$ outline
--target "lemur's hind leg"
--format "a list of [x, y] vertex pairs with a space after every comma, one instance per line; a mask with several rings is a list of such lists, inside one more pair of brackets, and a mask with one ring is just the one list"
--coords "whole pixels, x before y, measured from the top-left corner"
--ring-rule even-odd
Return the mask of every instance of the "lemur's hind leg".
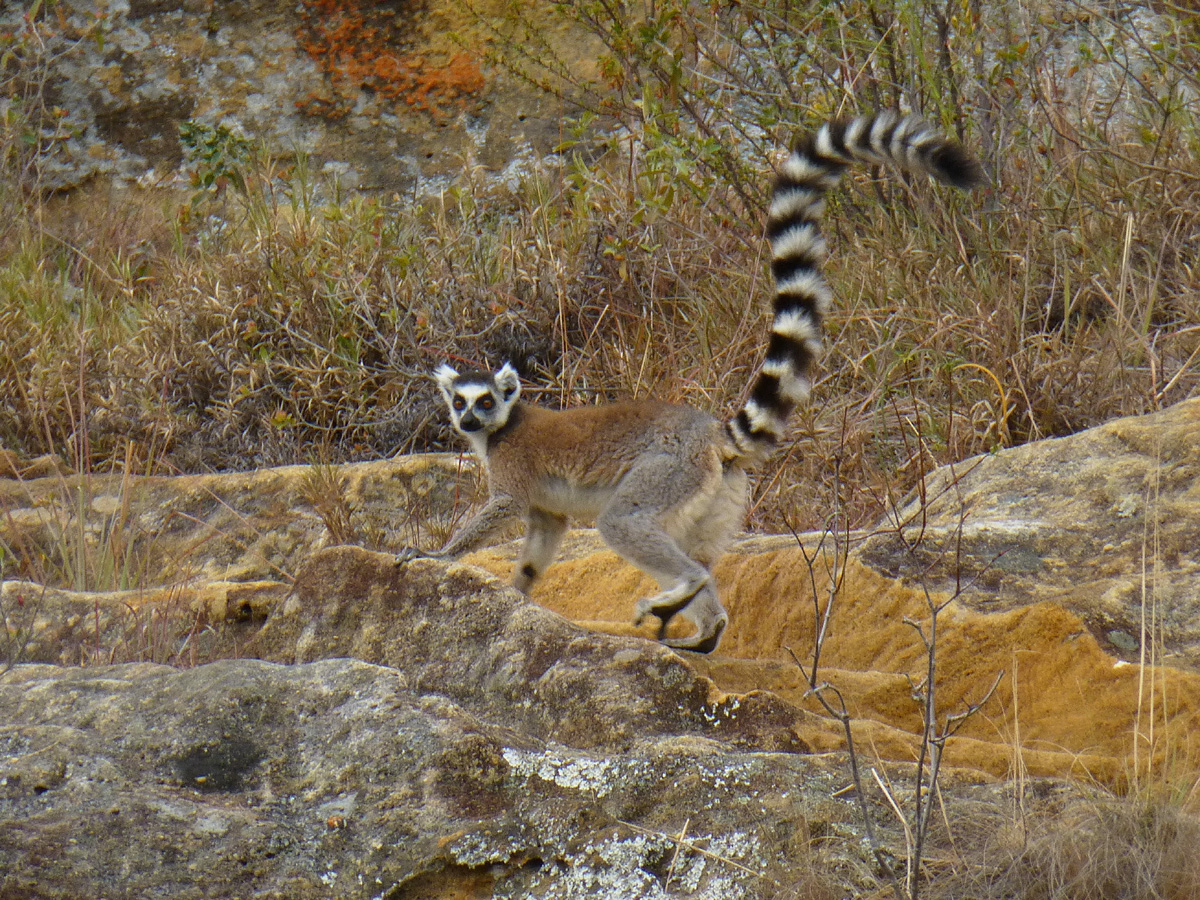
[[644, 458], [626, 475], [617, 491], [597, 519], [597, 527], [607, 544], [626, 560], [657, 580], [661, 589], [658, 594], [639, 600], [636, 606], [635, 625], [652, 615], [660, 619], [659, 640], [664, 638], [667, 624], [676, 613], [684, 611], [697, 627], [696, 633], [686, 638], [667, 640], [669, 646], [706, 652], [715, 649], [728, 618], [717, 597], [711, 574], [706, 566], [689, 556], [667, 530], [669, 520], [691, 513], [680, 504], [706, 506], [695, 502], [704, 497], [712, 480], [703, 468], [666, 453]]
[[[639, 626], [649, 615], [659, 619], [659, 626], [656, 633], [656, 640], [665, 641], [668, 627], [674, 616], [691, 606], [694, 601], [704, 590], [703, 584], [693, 591], [691, 583], [681, 592], [672, 588], [678, 588], [678, 583], [659, 577], [660, 593], [649, 597], [640, 598], [636, 603], [634, 625]], [[707, 576], [711, 581], [711, 572]]]
[[709, 637], [703, 640], [699, 635], [684, 639], [663, 639], [668, 619], [663, 619], [659, 639], [671, 646], [679, 646], [702, 652], [710, 652], [715, 649], [729, 618], [719, 598], [715, 579], [711, 575], [712, 568], [725, 552], [744, 520], [748, 491], [748, 481], [745, 471], [739, 466], [723, 467], [720, 481], [710, 480], [705, 490], [668, 521], [667, 528], [684, 552], [711, 573], [708, 583], [697, 592], [690, 603], [680, 611], [687, 618], [697, 623], [714, 623]]
[[520, 591], [527, 593], [535, 580], [541, 576], [553, 561], [568, 525], [568, 518], [535, 508], [531, 508], [528, 514], [526, 535], [521, 555], [516, 564], [513, 574], [513, 584]]

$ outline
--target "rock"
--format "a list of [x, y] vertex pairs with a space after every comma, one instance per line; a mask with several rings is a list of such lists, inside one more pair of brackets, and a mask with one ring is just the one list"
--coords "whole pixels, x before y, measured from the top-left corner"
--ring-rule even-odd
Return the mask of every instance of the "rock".
[[[392, 557], [341, 546], [316, 553], [298, 573], [293, 596], [271, 618], [248, 650], [267, 659], [290, 663], [348, 656], [386, 665], [404, 673], [416, 692], [441, 692], [479, 716], [507, 723], [541, 739], [583, 749], [621, 751], [657, 735], [694, 734], [740, 747], [777, 752], [802, 752], [809, 749], [796, 730], [808, 716], [767, 694], [723, 695], [664, 645], [638, 638], [623, 638], [590, 632], [539, 606], [472, 567], [419, 559], [398, 568]], [[815, 721], [818, 731], [829, 724]]]
[[[464, 467], [456, 456], [429, 454], [333, 468], [298, 466], [242, 473], [130, 479], [119, 475], [56, 476], [0, 482], [0, 545], [11, 549], [3, 574], [11, 580], [14, 567], [25, 577], [0, 584], [0, 662], [35, 661], [68, 665], [132, 660], [182, 664], [244, 654], [241, 646], [260, 628], [272, 605], [290, 590], [294, 574], [308, 555], [333, 542], [356, 541], [391, 550], [446, 533], [453, 516], [461, 515], [467, 500], [456, 501], [456, 488]], [[118, 589], [131, 582], [142, 586], [129, 590]]]
[[963, 604], [975, 610], [1001, 613], [1047, 601], [1076, 613], [1106, 650], [1128, 661], [1138, 661], [1143, 635], [1173, 662], [1200, 669], [1200, 399], [1193, 399], [1151, 415], [1121, 419], [1069, 437], [1036, 442], [940, 469], [925, 483], [924, 498], [913, 497], [860, 546], [860, 559], [883, 574], [916, 578], [940, 592], [958, 592]]
[[270, 609], [288, 593], [289, 584], [273, 581], [223, 582], [106, 592], [68, 591], [27, 581], [12, 580], [0, 583], [0, 619], [5, 629], [0, 635], [0, 660], [79, 665], [92, 665], [121, 659], [184, 665], [203, 660], [243, 656], [246, 643], [258, 633]]
[[[945, 749], [947, 762], [1004, 778], [1018, 770], [1038, 775], [1075, 775], [1123, 789], [1136, 759], [1168, 768], [1183, 756], [1185, 769], [1200, 768], [1200, 758], [1173, 743], [1200, 725], [1200, 675], [1172, 666], [1148, 666], [1145, 673], [1106, 652], [1076, 615], [1048, 601], [1010, 610], [978, 611], [956, 598], [939, 616], [937, 683], [939, 719], [982, 699], [997, 676], [1001, 679], [984, 712], [965, 723]], [[854, 552], [838, 561], [839, 585], [832, 622], [821, 656], [821, 680], [835, 686], [846, 700], [860, 743], [886, 759], [913, 760], [918, 754], [923, 712], [913, 690], [925, 680], [928, 662], [912, 622], [928, 629], [929, 615], [925, 590], [872, 570]], [[813, 712], [821, 712], [796, 661], [810, 668], [815, 630], [814, 589], [823, 609], [830, 587], [830, 555], [817, 552], [815, 535], [803, 547], [793, 537], [753, 538], [736, 545], [714, 570], [732, 619], [717, 654], [709, 657], [688, 656], [688, 664], [728, 692], [769, 691]], [[591, 627], [621, 633], [632, 631], [625, 618], [635, 598], [654, 587], [648, 578], [630, 570], [592, 534], [572, 534], [573, 551], [581, 555], [551, 568], [532, 596], [540, 604]], [[505, 574], [518, 548], [506, 546], [474, 555], [468, 560]], [[801, 728], [800, 737], [816, 751], [844, 747], [839, 735]], [[1136, 747], [1132, 734], [1148, 732], [1151, 704], [1159, 738], [1152, 753]], [[949, 601], [949, 595], [933, 593], [935, 602]], [[1148, 688], [1152, 673], [1158, 687]]]
[[624, 751], [586, 752], [539, 739], [512, 723], [482, 720], [437, 691], [417, 690], [403, 672], [345, 658], [287, 666], [252, 660], [226, 661], [183, 671], [147, 664], [77, 669], [25, 664], [0, 676], [0, 896], [38, 898], [171, 896], [175, 898], [330, 897], [444, 898], [470, 896], [555, 896], [588, 898], [769, 897], [807, 870], [810, 834], [853, 815], [849, 802], [830, 798], [844, 777], [839, 766], [795, 754], [736, 752], [710, 738], [659, 733]]
[[439, 540], [455, 516], [461, 516], [469, 502], [458, 489], [460, 475], [474, 471], [452, 454], [428, 454], [342, 466], [294, 466], [228, 474], [133, 478], [120, 475], [76, 475], [0, 481], [0, 527], [17, 557], [59, 580], [96, 590], [119, 586], [119, 577], [102, 578], [106, 571], [127, 569], [126, 578], [145, 584], [270, 581], [287, 582], [309, 553], [332, 543], [354, 542], [393, 551], [408, 543]]
[[[562, 140], [561, 103], [488, 65], [484, 58], [497, 28], [503, 29], [507, 6], [494, 2], [474, 3], [470, 12], [454, 3], [342, 4], [337, 10], [316, 2], [151, 0], [109, 3], [69, 0], [58, 5], [29, 52], [16, 55], [31, 67], [30, 78], [46, 80], [47, 101], [59, 111], [53, 148], [41, 165], [39, 187], [63, 191], [100, 176], [151, 185], [188, 183], [178, 175], [185, 158], [178, 127], [187, 120], [228, 127], [277, 158], [309, 154], [315, 167], [347, 188], [406, 193], [422, 187], [443, 188], [470, 161], [503, 175], [544, 155]], [[597, 54], [546, 8], [525, 11], [542, 19], [539, 37], [581, 71]], [[0, 29], [19, 30], [25, 9], [20, 3], [0, 7]], [[394, 85], [371, 82], [377, 62], [412, 77]]]

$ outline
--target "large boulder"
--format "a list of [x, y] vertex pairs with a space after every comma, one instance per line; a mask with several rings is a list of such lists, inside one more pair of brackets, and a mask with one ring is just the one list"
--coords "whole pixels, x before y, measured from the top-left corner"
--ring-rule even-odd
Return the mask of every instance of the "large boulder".
[[182, 670], [148, 663], [79, 669], [23, 664], [0, 678], [0, 896], [7, 898], [281, 898], [436, 898], [506, 896], [767, 898], [808, 871], [811, 830], [851, 816], [850, 803], [831, 798], [845, 777], [838, 765], [791, 754], [738, 751], [702, 735], [655, 733], [622, 751], [609, 745], [585, 751], [537, 737], [515, 721], [479, 718], [436, 689], [417, 688], [403, 672], [345, 657], [289, 666], [254, 660], [233, 660]]
[[864, 563], [883, 574], [915, 579], [941, 593], [954, 593], [970, 609], [999, 614], [1047, 601], [1077, 614], [1110, 653], [1131, 662], [1142, 660], [1151, 640], [1163, 660], [1200, 670], [1200, 399], [1193, 399], [1154, 414], [1117, 420], [1072, 436], [1033, 443], [937, 470], [914, 496], [862, 544], [859, 554]]
[[700, 678], [677, 654], [658, 642], [593, 633], [534, 603], [474, 567], [418, 559], [399, 567], [391, 556], [341, 546], [316, 554], [299, 570], [293, 595], [269, 620], [249, 649], [263, 658], [290, 663], [348, 656], [386, 665], [403, 673], [417, 692], [442, 693], [481, 716], [572, 747], [618, 751], [655, 736], [695, 734], [749, 749], [796, 752], [810, 749], [798, 732], [803, 720], [811, 718], [768, 694], [724, 695], [707, 678]]

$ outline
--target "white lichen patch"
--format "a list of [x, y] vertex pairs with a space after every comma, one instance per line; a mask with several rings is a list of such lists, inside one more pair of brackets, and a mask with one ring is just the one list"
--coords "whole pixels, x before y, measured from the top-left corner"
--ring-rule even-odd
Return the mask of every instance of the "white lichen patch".
[[[616, 835], [589, 844], [570, 858], [543, 869], [543, 880], [536, 886], [528, 886], [510, 896], [528, 896], [529, 887], [546, 900], [588, 900], [602, 896], [609, 900], [667, 900], [680, 897], [693, 897], [697, 900], [741, 900], [755, 895], [751, 887], [753, 880], [745, 875], [761, 868], [760, 845], [756, 838], [742, 833], [715, 836], [701, 835], [684, 835], [682, 840], [665, 835], [640, 833], [632, 835]], [[495, 897], [509, 897], [500, 884]]]
[[509, 842], [494, 842], [488, 834], [473, 833], [461, 836], [450, 843], [447, 849], [457, 863], [472, 867], [505, 862], [513, 855], [513, 848]]
[[710, 838], [707, 846], [710, 853], [718, 857], [734, 860], [745, 866], [752, 866], [761, 862], [762, 848], [760, 839], [755, 835], [742, 832], [732, 832], [724, 834], [715, 835]]
[[225, 835], [230, 830], [230, 823], [221, 815], [214, 813], [197, 818], [192, 826], [193, 831], [206, 836], [217, 837]]
[[711, 708], [705, 708], [701, 711], [701, 715], [706, 722], [711, 725], [716, 725], [723, 721], [731, 721], [735, 719], [737, 712], [740, 707], [740, 699], [735, 696], [730, 696], [716, 703]]
[[754, 783], [758, 769], [756, 761], [719, 758], [715, 758], [710, 761], [705, 761], [698, 764], [698, 773], [711, 788], [720, 791], [735, 791], [741, 793], [748, 791]]
[[586, 757], [567, 757], [550, 750], [539, 753], [528, 752], [513, 748], [504, 748], [503, 755], [513, 774], [524, 779], [536, 777], [561, 787], [588, 793], [598, 798], [606, 797], [614, 788], [614, 778], [620, 767], [619, 762], [609, 759], [594, 759]]

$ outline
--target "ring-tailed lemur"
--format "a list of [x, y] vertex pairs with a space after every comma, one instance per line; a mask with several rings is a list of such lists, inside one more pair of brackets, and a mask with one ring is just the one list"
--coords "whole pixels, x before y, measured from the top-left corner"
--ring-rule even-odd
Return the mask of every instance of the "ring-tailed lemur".
[[775, 282], [774, 317], [765, 358], [742, 409], [726, 423], [687, 406], [645, 401], [553, 411], [521, 402], [519, 376], [507, 362], [496, 373], [460, 373], [444, 364], [434, 374], [449, 407], [453, 425], [469, 442], [487, 470], [490, 495], [486, 505], [457, 531], [440, 550], [425, 554], [409, 548], [396, 557], [399, 563], [417, 556], [454, 557], [483, 544], [515, 516], [524, 517], [528, 529], [514, 576], [514, 586], [525, 592], [552, 562], [571, 517], [594, 518], [600, 534], [614, 551], [659, 582], [660, 593], [637, 601], [635, 624], [652, 615], [659, 619], [658, 639], [663, 640], [668, 622], [680, 611], [697, 626], [691, 637], [664, 640], [670, 646], [702, 652], [715, 650], [728, 620], [710, 571], [743, 521], [747, 499], [747, 470], [765, 460], [783, 437], [789, 412], [809, 391], [811, 366], [821, 351], [822, 320], [831, 303], [831, 291], [820, 270], [827, 249], [819, 227], [826, 195], [852, 162], [885, 163], [965, 189], [982, 182], [980, 166], [958, 144], [945, 139], [917, 117], [885, 112], [825, 125], [798, 141], [775, 185], [768, 222]]

